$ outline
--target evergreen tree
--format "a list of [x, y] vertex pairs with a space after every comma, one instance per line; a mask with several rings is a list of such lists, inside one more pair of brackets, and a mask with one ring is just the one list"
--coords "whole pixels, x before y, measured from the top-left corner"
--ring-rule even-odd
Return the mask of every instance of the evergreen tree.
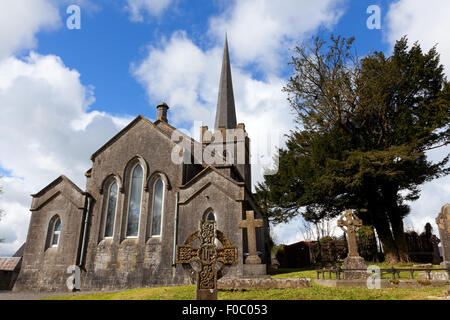
[[364, 224], [374, 226], [381, 241], [388, 262], [408, 261], [408, 251], [404, 233], [403, 220], [411, 210], [405, 201], [419, 199], [420, 185], [449, 173], [448, 163], [450, 154], [436, 164], [427, 160], [426, 151], [448, 145], [450, 134], [450, 86], [445, 77], [435, 47], [424, 54], [417, 42], [409, 49], [407, 39], [403, 38], [396, 43], [392, 57], [387, 57], [381, 52], [375, 52], [360, 60], [355, 51], [352, 39], [331, 36], [330, 44], [317, 37], [311, 46], [303, 45], [295, 48], [291, 64], [294, 68], [294, 73], [284, 90], [288, 93], [291, 106], [296, 113], [297, 129], [289, 134], [286, 148], [279, 150], [279, 169], [277, 175], [265, 176], [264, 182], [257, 187], [258, 200], [273, 222], [284, 222], [301, 213], [308, 222], [336, 216], [346, 209], [356, 209]]

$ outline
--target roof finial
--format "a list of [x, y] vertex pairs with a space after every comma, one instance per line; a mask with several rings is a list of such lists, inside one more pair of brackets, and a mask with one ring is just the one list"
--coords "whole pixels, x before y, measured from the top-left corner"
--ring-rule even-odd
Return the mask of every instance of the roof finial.
[[218, 101], [216, 113], [215, 126], [216, 129], [222, 127], [229, 129], [236, 128], [237, 124], [234, 97], [232, 81], [231, 68], [228, 46], [228, 42], [227, 33], [225, 33], [225, 41], [223, 57], [221, 74], [219, 90]]

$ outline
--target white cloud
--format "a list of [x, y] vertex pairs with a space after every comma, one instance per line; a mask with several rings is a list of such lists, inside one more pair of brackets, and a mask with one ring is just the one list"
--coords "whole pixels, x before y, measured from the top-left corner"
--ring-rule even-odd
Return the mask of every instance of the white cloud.
[[226, 31], [231, 39], [230, 46], [237, 63], [243, 65], [256, 63], [262, 70], [276, 70], [285, 65], [287, 61], [283, 59], [289, 49], [293, 47], [295, 43], [316, 30], [322, 26], [330, 28], [336, 23], [343, 13], [342, 9], [343, 0], [324, 0], [320, 1], [300, 0], [282, 0], [278, 1], [268, 0], [236, 0], [222, 15], [210, 19], [210, 33], [221, 41]]
[[127, 0], [127, 9], [130, 13], [130, 19], [136, 22], [140, 22], [144, 21], [145, 14], [152, 16], [158, 16], [164, 11], [168, 8], [172, 1], [173, 0]]
[[37, 42], [35, 35], [39, 31], [47, 29], [52, 29], [58, 27], [61, 23], [58, 10], [53, 1], [49, 0], [1, 0], [0, 5], [0, 60], [20, 50], [34, 48]]
[[0, 184], [5, 192], [0, 199], [0, 206], [7, 213], [0, 222], [0, 238], [6, 238], [6, 243], [0, 245], [0, 255], [11, 254], [25, 239], [30, 214], [29, 209], [31, 201], [30, 193], [35, 193], [62, 174], [66, 175], [83, 189], [85, 185], [84, 172], [90, 168], [90, 155], [122, 128], [129, 117], [115, 117], [103, 112], [89, 111], [89, 107], [94, 103], [93, 89], [82, 84], [79, 73], [66, 67], [60, 58], [52, 55], [44, 56], [33, 52], [23, 60], [12, 57], [0, 61], [0, 103], [2, 116], [0, 118], [0, 167], [8, 171], [11, 177], [0, 179]]
[[387, 39], [392, 45], [403, 36], [406, 34], [411, 42], [419, 41], [422, 48], [428, 50], [437, 44], [437, 48], [441, 55], [441, 62], [445, 65], [447, 74], [449, 74], [450, 68], [450, 39], [447, 32], [450, 28], [450, 21], [449, 17], [450, 7], [450, 1], [446, 0], [430, 0], [426, 1], [418, 0], [400, 0], [390, 5], [386, 20], [387, 26]]

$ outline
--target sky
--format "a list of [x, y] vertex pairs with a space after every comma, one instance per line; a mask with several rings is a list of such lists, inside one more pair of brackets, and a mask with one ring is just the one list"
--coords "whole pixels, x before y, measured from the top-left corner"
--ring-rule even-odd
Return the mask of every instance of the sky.
[[[80, 187], [85, 188], [85, 173], [91, 166], [90, 155], [141, 113], [153, 121], [156, 117], [156, 105], [163, 101], [169, 105], [169, 123], [190, 133], [197, 139], [199, 123], [212, 127], [215, 115], [224, 38], [228, 34], [238, 122], [244, 123], [252, 141], [252, 154], [258, 156], [256, 148], [275, 132], [280, 138], [270, 146], [269, 155], [284, 144], [284, 134], [295, 128], [291, 109], [282, 90], [292, 71], [288, 63], [294, 46], [318, 34], [326, 38], [331, 34], [347, 37], [355, 36], [358, 53], [362, 56], [374, 51], [391, 52], [396, 40], [407, 34], [411, 42], [417, 41], [427, 50], [437, 44], [447, 75], [450, 70], [450, 39], [447, 34], [450, 27], [450, 1], [446, 0], [277, 0], [113, 0], [0, 0], [0, 176], [0, 185], [4, 191], [0, 198], [0, 207], [4, 212], [0, 225], [0, 238], [6, 239], [0, 246], [0, 256], [12, 255], [25, 241], [30, 217], [31, 194], [36, 193], [63, 173]], [[450, 200], [450, 178], [446, 177], [423, 185], [420, 199], [411, 204], [411, 213], [404, 223], [419, 232], [428, 221], [436, 228], [434, 220], [441, 207]], [[287, 244], [302, 240], [301, 220], [295, 219], [289, 223], [273, 226], [272, 233], [277, 242]], [[380, 26], [369, 29], [373, 8], [380, 8]], [[265, 165], [259, 163], [253, 167], [253, 183], [260, 182]], [[450, 151], [448, 147], [430, 152], [429, 157], [437, 161]]]

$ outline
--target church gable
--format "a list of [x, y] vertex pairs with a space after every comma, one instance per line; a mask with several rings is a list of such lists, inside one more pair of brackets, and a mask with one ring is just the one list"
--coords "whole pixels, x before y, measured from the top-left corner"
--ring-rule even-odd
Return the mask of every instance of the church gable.
[[244, 183], [237, 182], [221, 174], [218, 170], [213, 167], [208, 167], [191, 180], [190, 182], [180, 188], [180, 204], [187, 203], [200, 194], [206, 189], [211, 186], [224, 194], [233, 201], [244, 201]]
[[82, 190], [71, 181], [71, 180], [64, 176], [60, 176], [46, 187], [36, 194], [32, 195], [33, 199], [30, 211], [38, 211], [50, 202], [52, 201], [60, 195], [62, 196], [72, 203], [76, 208], [80, 209], [84, 209], [84, 194]]
[[169, 136], [164, 133], [158, 128], [149, 120], [140, 114], [139, 116], [112, 138], [91, 156], [91, 160], [94, 161], [100, 155], [108, 149], [114, 145], [121, 142], [124, 136], [128, 135], [134, 131], [138, 131], [140, 136], [145, 136], [149, 134], [158, 136], [162, 138], [168, 142], [172, 145], [175, 143], [171, 141]]

